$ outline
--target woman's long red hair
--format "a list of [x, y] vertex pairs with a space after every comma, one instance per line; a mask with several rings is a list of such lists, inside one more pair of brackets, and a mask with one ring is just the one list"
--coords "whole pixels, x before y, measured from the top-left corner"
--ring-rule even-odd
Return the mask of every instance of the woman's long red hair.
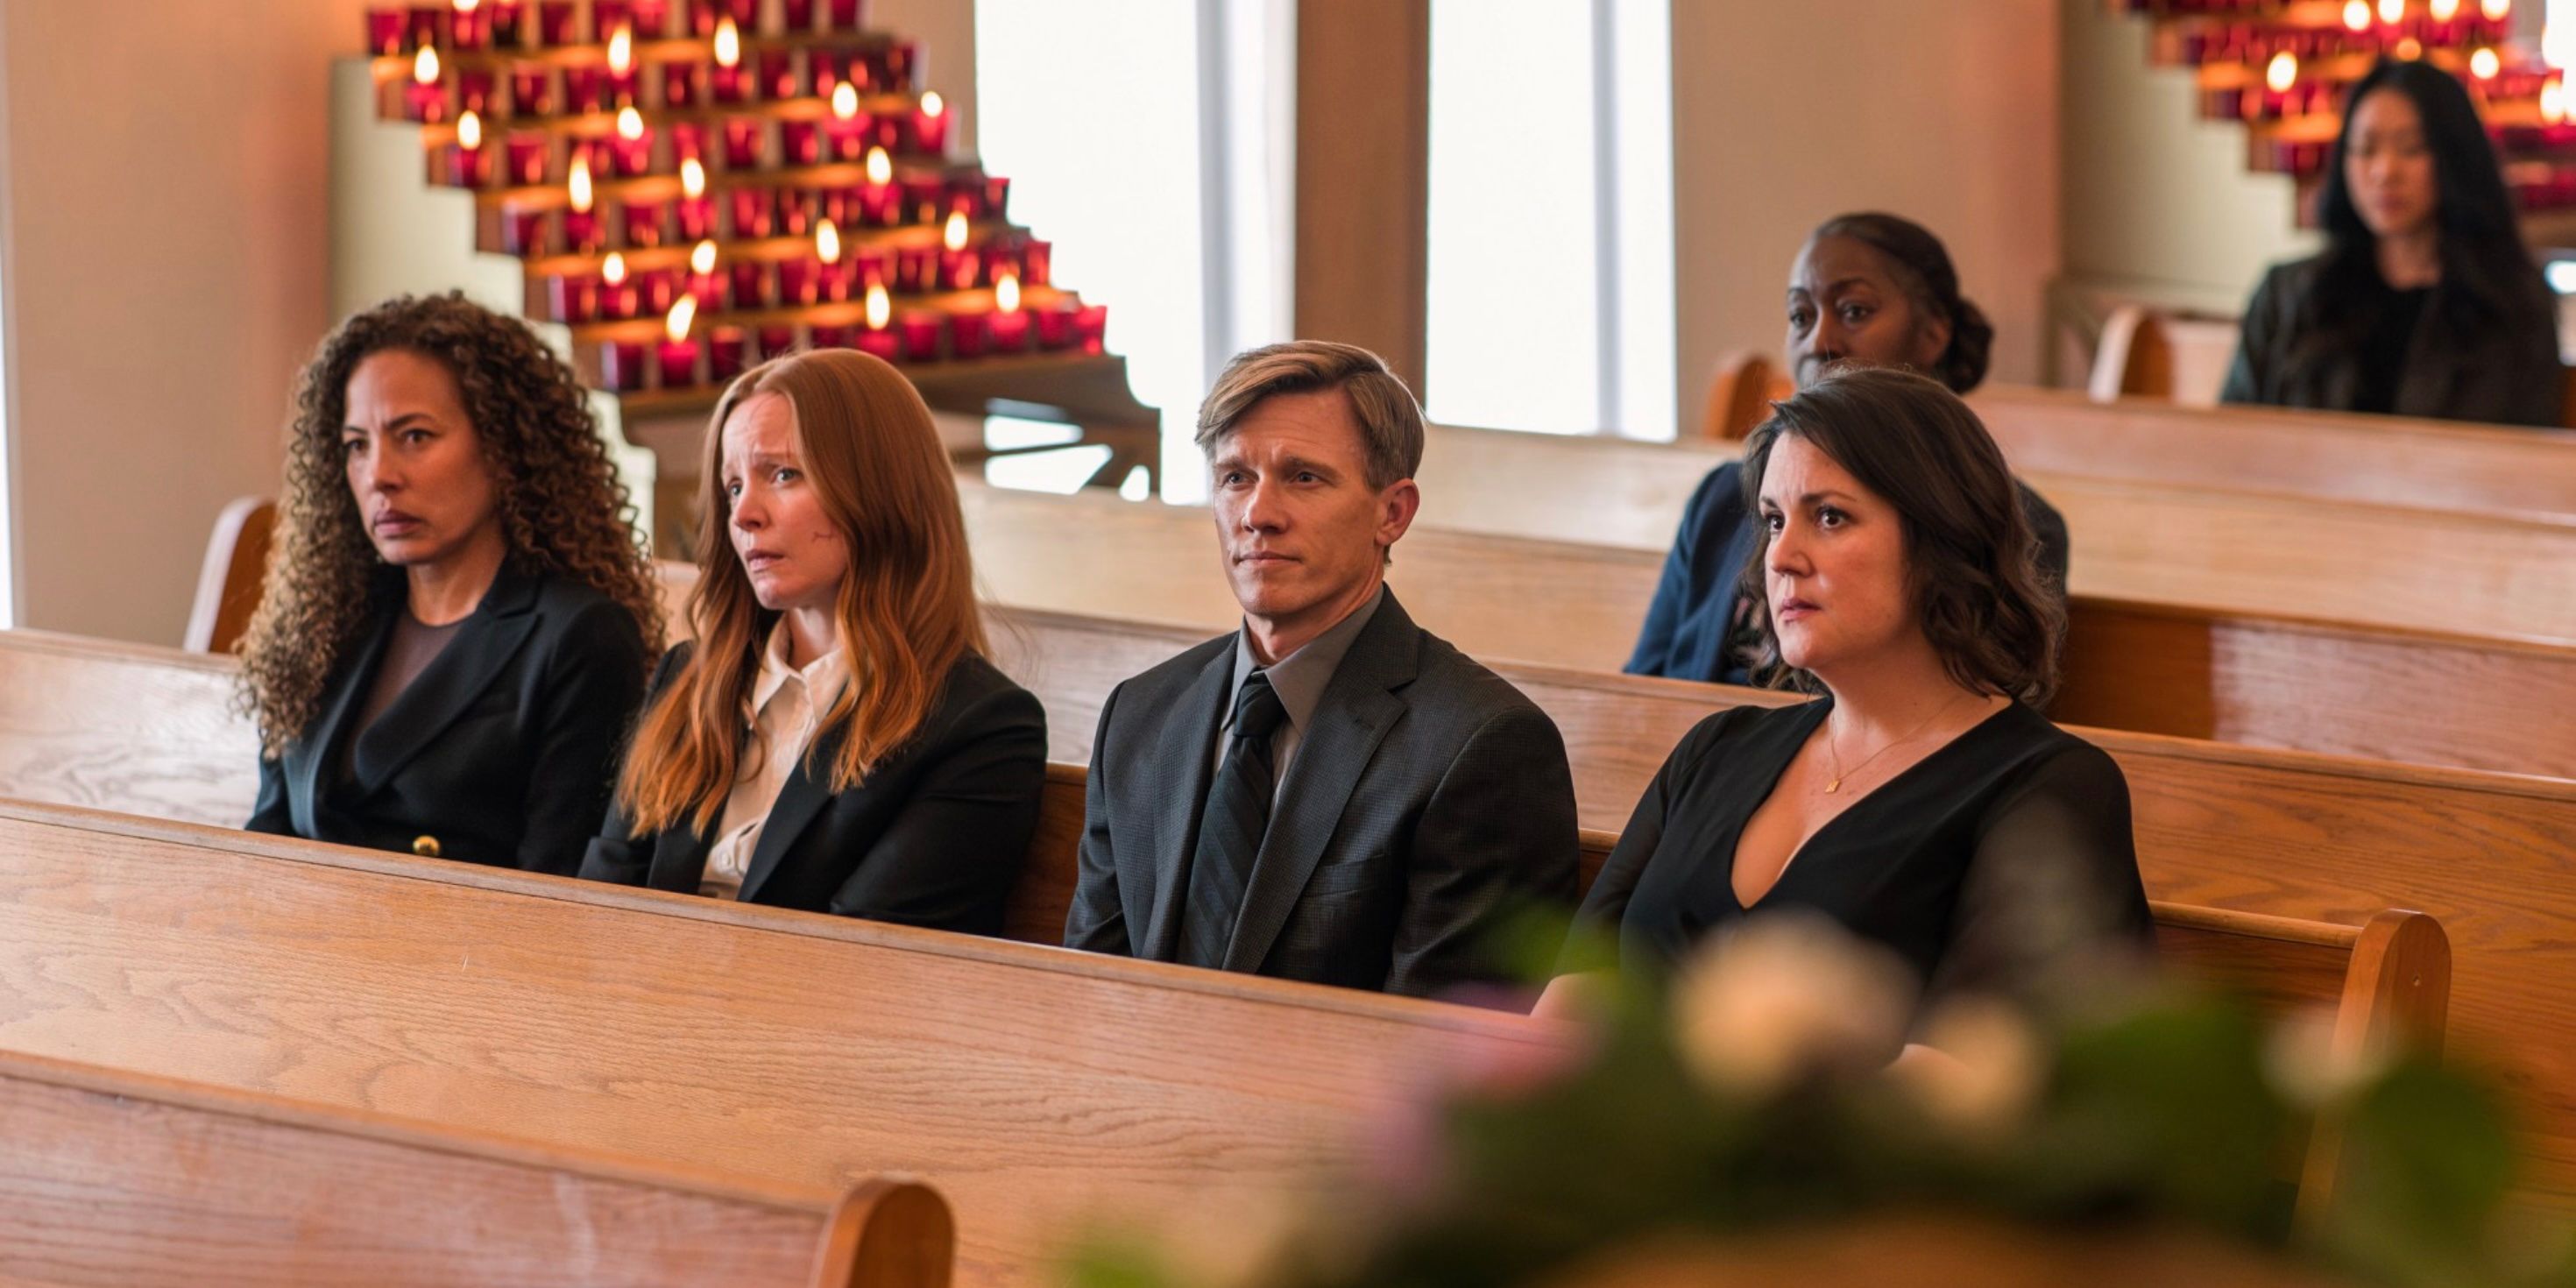
[[839, 590], [835, 613], [852, 680], [817, 727], [844, 733], [829, 782], [835, 792], [848, 790], [915, 734], [934, 706], [951, 667], [965, 654], [985, 650], [959, 500], [949, 461], [918, 391], [891, 365], [853, 350], [826, 350], [778, 359], [747, 372], [728, 388], [711, 417], [701, 469], [698, 580], [686, 607], [696, 643], [685, 667], [642, 715], [619, 784], [619, 801], [640, 836], [687, 821], [700, 833], [713, 828], [737, 779], [761, 655], [777, 613], [761, 608], [732, 545], [721, 461], [723, 426], [736, 408], [758, 394], [775, 394], [791, 404], [807, 478], [849, 549], [849, 571]]

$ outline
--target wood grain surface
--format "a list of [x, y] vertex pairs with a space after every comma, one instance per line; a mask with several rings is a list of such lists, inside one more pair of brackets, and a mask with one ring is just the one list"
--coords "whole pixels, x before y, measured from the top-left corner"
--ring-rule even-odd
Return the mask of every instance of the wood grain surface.
[[1183, 1234], [1310, 1183], [1318, 1166], [1356, 1161], [1365, 1138], [1394, 1127], [1409, 1096], [1442, 1073], [1559, 1040], [1545, 1024], [1465, 1008], [1146, 963], [48, 806], [0, 804], [0, 1048], [189, 1079], [575, 1148], [593, 1148], [795, 1185], [840, 1187], [877, 1171], [918, 1174], [955, 1207], [962, 1283], [1038, 1284], [1071, 1236], [1097, 1220]]

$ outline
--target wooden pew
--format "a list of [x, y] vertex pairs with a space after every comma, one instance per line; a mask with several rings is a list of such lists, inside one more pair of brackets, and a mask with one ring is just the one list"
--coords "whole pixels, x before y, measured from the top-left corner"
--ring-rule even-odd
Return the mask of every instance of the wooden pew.
[[837, 1188], [874, 1173], [918, 1173], [953, 1205], [962, 1284], [1046, 1283], [1068, 1240], [1102, 1222], [1176, 1235], [1226, 1230], [1259, 1199], [1310, 1184], [1317, 1166], [1354, 1160], [1353, 1128], [1389, 1116], [1438, 1072], [1562, 1037], [1522, 1016], [413, 858], [60, 807], [8, 801], [0, 812], [0, 1047], [561, 1146], [612, 1144], [621, 1154], [792, 1186]]
[[[2548, 1185], [2576, 1205], [2576, 954], [2576, 785], [2427, 770], [2083, 730], [2119, 760], [2130, 781], [2142, 869], [2157, 897], [2210, 908], [2359, 926], [2382, 908], [2421, 907], [2442, 920], [2459, 943], [2459, 1026], [2475, 1042], [2511, 1057], [2506, 1068], [2537, 1117]], [[27, 797], [232, 825], [245, 815], [253, 783], [248, 726], [225, 724], [228, 661], [15, 632], [0, 634], [0, 796]], [[1689, 727], [1722, 705], [1795, 701], [1790, 695], [1505, 663], [1499, 669], [1551, 714], [1568, 740], [1582, 825], [1604, 833], [1623, 826], [1647, 779]], [[1201, 632], [1043, 613], [988, 613], [999, 661], [1047, 704], [1053, 758], [1086, 761], [1101, 702], [1114, 684], [1204, 638]], [[26, 755], [14, 744], [49, 711], [112, 720], [151, 711], [150, 724], [108, 725], [116, 752], [82, 750], [79, 738], [56, 732], [50, 755]], [[1059, 927], [1071, 881], [1025, 887], [1012, 922], [1020, 934], [1042, 939], [1050, 917]], [[1072, 845], [1079, 775], [1058, 766], [1048, 790], [1073, 802], [1050, 813], [1044, 845]], [[118, 776], [50, 773], [53, 760], [104, 761], [124, 756]], [[152, 695], [155, 701], [118, 706], [108, 700], [120, 692]]]
[[[2576, 710], [2576, 646], [2474, 639], [2447, 633], [2307, 621], [2282, 615], [2087, 600], [2077, 597], [2062, 698], [2051, 714], [2065, 722], [2423, 764], [2560, 776], [2576, 773], [2576, 721], [2502, 718], [2483, 706], [2471, 720], [2432, 719], [2409, 694], [2433, 686], [2467, 694], [2506, 695], [2517, 712]], [[1222, 576], [1207, 510], [1006, 492], [969, 484], [961, 493], [987, 597], [1018, 609], [1107, 616], [1216, 634], [1241, 618]], [[1416, 620], [1474, 656], [1613, 672], [1627, 659], [1660, 571], [1660, 552], [1465, 533], [1417, 526], [1396, 549], [1390, 579]], [[1606, 516], [1638, 503], [1630, 493], [1667, 485], [1640, 473], [1603, 493]], [[1603, 446], [1534, 441], [1576, 461]], [[1525, 511], [1498, 497], [1501, 517]]]
[[945, 1203], [928, 1186], [874, 1178], [842, 1191], [706, 1176], [568, 1146], [540, 1147], [347, 1109], [321, 1109], [270, 1096], [15, 1054], [0, 1060], [0, 1281], [77, 1288], [268, 1288], [365, 1284], [383, 1288], [463, 1288], [490, 1284], [771, 1285], [777, 1288], [945, 1288], [954, 1237]]

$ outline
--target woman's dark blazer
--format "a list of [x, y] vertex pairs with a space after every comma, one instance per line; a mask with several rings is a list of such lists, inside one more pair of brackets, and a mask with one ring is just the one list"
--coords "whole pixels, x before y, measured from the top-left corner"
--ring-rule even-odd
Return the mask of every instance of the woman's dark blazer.
[[[1022, 872], [1037, 822], [1047, 747], [1044, 712], [1036, 698], [971, 652], [954, 664], [922, 729], [847, 792], [831, 793], [828, 780], [843, 739], [838, 729], [821, 733], [783, 786], [764, 825], [739, 894], [740, 901], [987, 935], [1001, 931], [1005, 904]], [[583, 878], [696, 894], [714, 838], [683, 823], [640, 838], [622, 809], [612, 806], [580, 869]], [[656, 695], [682, 671], [692, 644], [671, 649], [653, 680]]]
[[[2459, 333], [2440, 319], [2440, 286], [2414, 329], [2391, 411], [2394, 415], [2548, 427], [2561, 424], [2565, 396], [2553, 307], [2545, 287], [2535, 278], [2525, 318], [2495, 323], [2471, 333]], [[2359, 401], [2364, 357], [2359, 347], [2308, 357], [2296, 353], [2303, 313], [2322, 270], [2323, 256], [2274, 266], [2263, 278], [2243, 315], [2239, 347], [2221, 392], [2221, 402], [2352, 412]]]
[[[577, 868], [592, 824], [606, 804], [622, 744], [643, 692], [648, 656], [637, 620], [624, 607], [584, 583], [505, 570], [455, 635], [370, 727], [352, 731], [404, 602], [398, 584], [380, 587], [375, 620], [358, 651], [335, 670], [312, 728], [276, 759], [262, 757], [258, 800], [248, 830], [565, 875]], [[343, 740], [355, 736], [350, 782], [337, 781]]]

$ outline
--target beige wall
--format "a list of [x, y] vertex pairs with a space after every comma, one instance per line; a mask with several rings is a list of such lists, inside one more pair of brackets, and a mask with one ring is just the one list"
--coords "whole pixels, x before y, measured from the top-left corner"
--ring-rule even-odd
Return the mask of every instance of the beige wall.
[[1675, 179], [1680, 397], [1686, 427], [1700, 414], [1711, 362], [1732, 349], [1780, 350], [1783, 294], [1789, 263], [1810, 227], [1835, 213], [1876, 207], [1917, 219], [1943, 238], [1958, 263], [1967, 294], [1991, 315], [1998, 329], [1995, 369], [2001, 379], [2030, 380], [2039, 371], [2042, 295], [2059, 262], [2057, 0], [1805, 0], [1777, 4], [1674, 0]]
[[2285, 176], [2254, 174], [2246, 168], [2246, 130], [2236, 123], [2199, 120], [2190, 73], [2147, 66], [2147, 22], [2107, 11], [2099, 0], [2059, 0], [2063, 15], [2063, 78], [2064, 264], [2069, 284], [2083, 289], [2232, 314], [2269, 262], [2307, 253], [2314, 239], [2297, 228], [2294, 186]]
[[[0, 173], [4, 173], [11, 523], [16, 539], [20, 625], [175, 645], [184, 625], [204, 542], [217, 512], [231, 496], [275, 490], [279, 440], [296, 371], [328, 328], [327, 97], [330, 61], [358, 47], [364, 0], [0, 0]], [[872, 0], [872, 23], [919, 37], [929, 78], [958, 106], [960, 147], [973, 142], [973, 9], [961, 0]]]

